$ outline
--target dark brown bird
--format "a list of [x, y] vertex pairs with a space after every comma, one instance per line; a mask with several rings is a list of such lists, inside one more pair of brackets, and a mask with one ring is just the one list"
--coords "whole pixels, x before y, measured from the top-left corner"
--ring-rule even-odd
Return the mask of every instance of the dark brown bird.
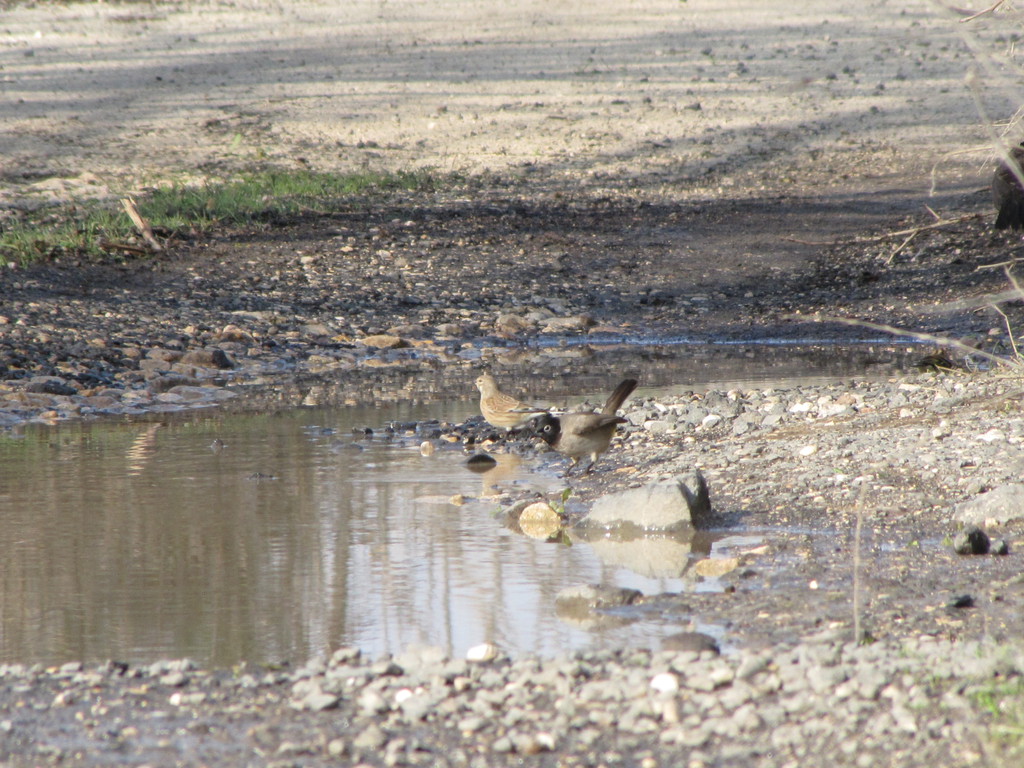
[[1020, 181], [1024, 176], [1022, 169], [1024, 163], [1024, 143], [1010, 150], [1010, 157], [1016, 169], [1012, 169], [1004, 159], [994, 174], [992, 185], [993, 201], [998, 213], [995, 224], [996, 229], [1024, 229], [1024, 187]]
[[638, 382], [634, 379], [624, 379], [609, 397], [600, 413], [592, 412], [567, 413], [560, 416], [545, 413], [537, 419], [537, 433], [550, 447], [572, 459], [572, 463], [566, 473], [568, 475], [584, 456], [589, 456], [591, 461], [584, 473], [589, 473], [599, 457], [609, 446], [613, 435], [618, 424], [626, 423], [626, 419], [614, 414], [636, 387]]

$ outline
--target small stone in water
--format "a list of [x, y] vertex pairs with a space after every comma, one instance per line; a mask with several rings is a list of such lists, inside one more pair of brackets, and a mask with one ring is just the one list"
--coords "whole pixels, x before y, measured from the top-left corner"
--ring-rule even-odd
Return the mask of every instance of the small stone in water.
[[491, 643], [485, 643], [469, 648], [466, 655], [466, 659], [471, 662], [485, 662], [494, 660], [498, 655], [498, 647]]
[[520, 530], [526, 535], [532, 538], [546, 540], [560, 530], [562, 523], [560, 516], [547, 502], [535, 502], [524, 508], [520, 514], [519, 521]]
[[494, 458], [489, 455], [482, 453], [478, 453], [467, 459], [466, 466], [471, 470], [477, 472], [485, 472], [496, 466], [497, 462]]

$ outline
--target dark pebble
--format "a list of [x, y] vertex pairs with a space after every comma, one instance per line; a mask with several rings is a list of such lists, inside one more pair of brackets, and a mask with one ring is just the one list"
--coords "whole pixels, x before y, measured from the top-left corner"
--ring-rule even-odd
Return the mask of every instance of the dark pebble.
[[474, 472], [486, 472], [495, 466], [497, 462], [494, 458], [489, 455], [482, 453], [478, 453], [466, 460], [466, 466]]
[[77, 394], [77, 390], [58, 380], [52, 379], [30, 382], [25, 388], [26, 392], [68, 396]]
[[988, 553], [990, 548], [990, 541], [988, 536], [980, 527], [973, 525], [969, 525], [961, 532], [954, 537], [953, 546], [957, 554], [965, 555], [984, 554]]

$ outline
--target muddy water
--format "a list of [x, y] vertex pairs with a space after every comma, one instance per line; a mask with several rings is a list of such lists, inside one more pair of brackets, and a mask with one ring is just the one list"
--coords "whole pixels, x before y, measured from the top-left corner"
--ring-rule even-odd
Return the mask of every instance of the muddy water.
[[[493, 491], [513, 487], [555, 492], [563, 481], [516, 456], [499, 456], [499, 467], [481, 476], [466, 469], [463, 451], [449, 448], [424, 457], [412, 443], [356, 436], [354, 428], [433, 418], [460, 421], [476, 412], [472, 399], [430, 405], [291, 410], [257, 416], [197, 412], [141, 422], [97, 422], [28, 428], [21, 436], [0, 434], [0, 662], [132, 661], [188, 656], [210, 665], [303, 660], [342, 645], [356, 645], [375, 655], [416, 643], [438, 645], [455, 654], [489, 640], [510, 651], [550, 654], [567, 649], [636, 644], [655, 647], [672, 628], [610, 621], [597, 626], [555, 612], [554, 598], [563, 587], [593, 583], [632, 587], [648, 593], [716, 588], [715, 582], [691, 576], [694, 559], [720, 556], [756, 542], [735, 535], [660, 542], [657, 569], [648, 554], [631, 559], [628, 548], [578, 540], [571, 546], [535, 540], [509, 530], [496, 519]], [[450, 502], [458, 493], [474, 501], [459, 506]], [[679, 626], [719, 635], [717, 627]]]

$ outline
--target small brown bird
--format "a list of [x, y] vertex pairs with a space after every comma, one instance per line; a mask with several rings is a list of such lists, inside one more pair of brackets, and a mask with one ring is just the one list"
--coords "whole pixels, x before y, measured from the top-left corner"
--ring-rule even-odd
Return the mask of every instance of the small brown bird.
[[496, 381], [492, 375], [485, 373], [476, 379], [475, 384], [480, 392], [480, 410], [486, 421], [493, 426], [510, 430], [523, 427], [532, 419], [542, 414], [547, 413], [547, 409], [529, 405], [521, 402], [510, 396], [501, 392]]
[[572, 462], [566, 473], [567, 476], [584, 456], [589, 456], [591, 461], [584, 473], [590, 472], [599, 457], [609, 446], [617, 425], [628, 421], [624, 418], [614, 414], [639, 383], [634, 379], [624, 379], [609, 397], [600, 413], [594, 412], [569, 413], [558, 416], [543, 413], [537, 421], [537, 433], [550, 447], [571, 458]]
[[1024, 187], [1021, 183], [1021, 179], [1024, 175], [1024, 142], [1021, 145], [1010, 150], [1010, 157], [1016, 168], [1016, 174], [1004, 160], [995, 172], [992, 183], [993, 202], [998, 212], [995, 224], [996, 229], [1024, 229]]

